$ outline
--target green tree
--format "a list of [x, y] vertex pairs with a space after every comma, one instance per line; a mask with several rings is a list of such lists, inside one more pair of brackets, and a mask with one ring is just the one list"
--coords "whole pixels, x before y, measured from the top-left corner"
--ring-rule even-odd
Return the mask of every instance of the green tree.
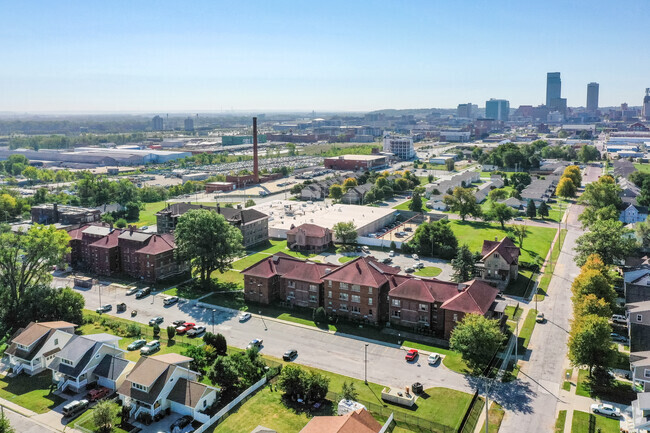
[[103, 400], [98, 402], [92, 412], [93, 423], [97, 427], [97, 431], [101, 433], [109, 433], [113, 431], [114, 427], [114, 421], [117, 417], [120, 411], [119, 406], [108, 400]]
[[519, 244], [519, 248], [523, 248], [523, 242], [525, 238], [526, 238], [528, 234], [527, 228], [524, 224], [520, 224], [518, 225], [516, 224], [512, 226], [512, 231]]
[[452, 280], [458, 282], [464, 282], [473, 279], [476, 271], [476, 267], [474, 255], [470, 250], [467, 244], [463, 244], [458, 250], [456, 257], [451, 262], [453, 270], [454, 270]]
[[122, 218], [120, 218], [115, 222], [115, 226], [118, 228], [125, 228], [127, 225], [127, 223], [126, 219]]
[[498, 321], [485, 318], [484, 316], [476, 314], [467, 314], [456, 326], [452, 332], [450, 339], [450, 348], [460, 353], [462, 358], [475, 373], [483, 372], [489, 361], [503, 343], [505, 338], [499, 327]]
[[574, 307], [574, 317], [578, 318], [590, 315], [595, 315], [600, 317], [609, 318], [612, 314], [611, 306], [605, 299], [599, 298], [594, 294], [590, 294], [579, 298], [574, 298], [573, 309]]
[[530, 218], [535, 218], [537, 215], [537, 209], [533, 200], [528, 200], [526, 211], [526, 216]]
[[167, 326], [166, 331], [168, 340], [174, 340], [176, 333], [176, 328], [173, 326]]
[[419, 194], [418, 193], [414, 193], [411, 200], [408, 205], [409, 209], [410, 210], [414, 212], [422, 212], [423, 210], [423, 205], [422, 200]]
[[191, 261], [193, 268], [198, 269], [201, 282], [206, 287], [210, 281], [210, 276], [213, 271], [217, 270], [223, 273], [231, 267], [232, 261], [243, 253], [243, 238], [240, 230], [229, 224], [222, 215], [215, 212], [203, 209], [198, 209], [189, 211], [180, 217], [175, 230], [177, 248], [176, 252], [178, 259]]
[[641, 247], [645, 249], [650, 248], [650, 224], [647, 220], [636, 224], [635, 229], [636, 236], [640, 239]]
[[614, 205], [609, 205], [607, 206], [598, 208], [591, 206], [586, 207], [583, 211], [578, 218], [582, 223], [585, 228], [590, 227], [593, 223], [597, 221], [610, 220], [618, 220], [620, 213]]
[[591, 161], [595, 161], [600, 159], [600, 153], [595, 146], [585, 145], [578, 151], [578, 157], [581, 162], [586, 163]]
[[329, 194], [330, 192], [330, 198], [331, 196], [334, 200], [339, 201], [343, 195], [343, 188], [340, 186], [342, 185], [334, 184], [330, 187]]
[[336, 223], [333, 227], [335, 238], [345, 245], [355, 244], [358, 236], [357, 232], [356, 227], [353, 221], [347, 222], [340, 222]]
[[6, 222], [8, 220], [16, 215], [17, 201], [12, 195], [5, 193], [0, 195], [0, 218]]
[[408, 244], [408, 248], [423, 255], [442, 258], [448, 260], [454, 258], [457, 252], [458, 241], [449, 224], [448, 220], [441, 220], [433, 222], [420, 224], [417, 228], [412, 239]]
[[590, 377], [594, 367], [599, 366], [605, 367], [609, 365], [614, 353], [611, 337], [611, 329], [607, 318], [589, 315], [577, 319], [573, 322], [569, 336], [568, 347], [569, 351], [568, 355], [571, 362], [574, 366], [580, 366], [585, 365], [589, 367], [589, 373]]
[[544, 202], [542, 201], [540, 204], [538, 209], [537, 210], [538, 215], [543, 219], [549, 215], [549, 210], [548, 205]]
[[287, 365], [283, 368], [278, 380], [278, 386], [287, 396], [294, 397], [305, 394], [304, 379], [304, 373], [302, 369], [294, 365]]
[[581, 171], [579, 167], [575, 165], [571, 165], [567, 167], [566, 167], [563, 173], [562, 177], [567, 177], [571, 179], [576, 188], [580, 188], [582, 179]]
[[327, 314], [324, 308], [323, 307], [319, 307], [313, 310], [313, 321], [317, 324], [326, 324], [327, 322]]
[[326, 399], [328, 390], [330, 379], [322, 374], [314, 371], [311, 371], [306, 374], [304, 379], [306, 395], [306, 402], [320, 402]]
[[507, 190], [503, 188], [498, 188], [490, 191], [488, 195], [489, 199], [489, 200], [494, 201], [504, 200], [508, 198], [509, 194]]
[[343, 188], [344, 188], [346, 192], [350, 189], [355, 187], [358, 186], [357, 180], [354, 178], [346, 178], [343, 184]]
[[286, 148], [288, 149], [288, 155], [291, 156], [295, 156], [296, 154], [296, 145], [293, 143], [290, 142], [286, 144]]
[[109, 213], [106, 213], [101, 216], [101, 221], [108, 224], [113, 224], [115, 221], [113, 216]]
[[38, 179], [39, 175], [39, 170], [36, 168], [32, 166], [28, 166], [22, 171], [22, 175], [26, 178], [29, 179], [31, 184], [32, 184]]
[[616, 298], [616, 293], [609, 279], [602, 273], [596, 270], [583, 270], [574, 280], [571, 287], [574, 302], [578, 302], [588, 295], [595, 295], [597, 298], [602, 299], [609, 305], [613, 305]]
[[222, 356], [227, 354], [227, 342], [226, 337], [219, 333], [213, 334], [210, 332], [206, 332], [203, 338], [205, 344], [214, 347], [218, 355]]
[[631, 236], [633, 231], [624, 227], [623, 223], [619, 221], [609, 220], [595, 221], [590, 227], [590, 231], [586, 232], [577, 239], [575, 250], [576, 252], [575, 261], [580, 267], [584, 264], [588, 256], [592, 254], [598, 254], [603, 262], [607, 265], [618, 263], [628, 257], [638, 246], [636, 242]]
[[481, 206], [477, 203], [472, 189], [458, 187], [454, 189], [453, 194], [447, 195], [443, 198], [444, 203], [447, 204], [452, 212], [458, 213], [464, 222], [468, 215], [479, 218], [481, 215]]
[[190, 365], [191, 370], [199, 372], [202, 376], [206, 374], [206, 369], [209, 367], [208, 360], [206, 353], [206, 348], [210, 346], [200, 346], [190, 345], [181, 353], [185, 356], [192, 358]]
[[613, 204], [618, 210], [621, 206], [622, 202], [620, 196], [620, 188], [611, 176], [605, 175], [599, 178], [598, 181], [586, 185], [585, 189], [578, 201], [578, 203], [594, 208], [603, 208]]
[[356, 401], [358, 398], [358, 393], [354, 384], [354, 382], [350, 382], [344, 381], [342, 387], [342, 394], [343, 398], [347, 400]]
[[490, 209], [485, 213], [486, 221], [491, 220], [498, 221], [501, 225], [502, 229], [505, 229], [505, 223], [515, 217], [515, 210], [503, 203], [492, 203]]
[[558, 184], [555, 193], [557, 196], [565, 198], [571, 198], [575, 196], [576, 192], [576, 187], [571, 179], [567, 177], [563, 177]]
[[248, 208], [256, 205], [255, 201], [252, 199], [247, 199], [245, 203], [244, 207]]
[[[236, 364], [231, 357], [225, 356], [218, 356], [207, 374], [208, 378], [213, 385], [219, 385], [222, 389], [222, 397], [233, 395], [236, 390], [236, 385], [239, 381], [239, 377]], [[283, 369], [284, 371], [288, 366]]]
[[[47, 284], [42, 283], [34, 285], [29, 285], [17, 304], [15, 318], [11, 323], [18, 327], [26, 326], [29, 322], [44, 321], [64, 321], [77, 324], [83, 324], [83, 311], [85, 304], [85, 300], [82, 294], [70, 288], [52, 288]], [[12, 310], [8, 309], [6, 313], [10, 314]], [[6, 316], [5, 319], [12, 316]]]
[[450, 172], [455, 170], [455, 163], [453, 159], [447, 159], [446, 161], [445, 159], [445, 164], [446, 170]]

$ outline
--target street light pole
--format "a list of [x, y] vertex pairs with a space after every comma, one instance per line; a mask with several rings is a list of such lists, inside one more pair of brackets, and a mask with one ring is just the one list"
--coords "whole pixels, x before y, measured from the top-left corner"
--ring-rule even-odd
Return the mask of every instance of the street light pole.
[[365, 349], [364, 368], [364, 380], [366, 385], [368, 384], [367, 377], [367, 350], [369, 345], [367, 342], [365, 345]]
[[214, 335], [214, 314], [216, 310], [214, 309], [212, 309], [212, 332]]

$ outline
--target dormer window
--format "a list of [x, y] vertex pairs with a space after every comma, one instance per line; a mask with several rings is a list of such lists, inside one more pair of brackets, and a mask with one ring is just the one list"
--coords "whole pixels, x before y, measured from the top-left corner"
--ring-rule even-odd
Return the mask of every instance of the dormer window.
[[495, 258], [499, 259], [497, 258], [499, 258], [499, 254], [497, 253], [494, 254]]
[[29, 347], [21, 344], [17, 344], [17, 347], [22, 350], [27, 350], [28, 348]]
[[62, 364], [67, 365], [73, 366], [74, 364], [73, 362], [67, 359], [63, 359], [62, 357], [61, 362]]
[[132, 388], [142, 391], [146, 392], [148, 391], [148, 387], [132, 382]]

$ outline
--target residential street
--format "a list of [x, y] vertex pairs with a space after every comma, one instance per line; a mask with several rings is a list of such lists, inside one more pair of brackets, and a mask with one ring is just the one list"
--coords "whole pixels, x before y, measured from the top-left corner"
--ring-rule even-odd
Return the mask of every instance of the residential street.
[[548, 432], [553, 430], [556, 417], [556, 406], [561, 402], [560, 393], [567, 350], [566, 344], [568, 339], [569, 323], [572, 314], [570, 285], [580, 271], [573, 260], [575, 241], [583, 233], [577, 218], [582, 211], [582, 206], [572, 205], [567, 215], [568, 232], [545, 300], [537, 306], [545, 315], [547, 322], [537, 325], [530, 341], [528, 352], [524, 358], [528, 361], [524, 364], [517, 383], [527, 391], [524, 395], [517, 393], [521, 399], [512, 399], [512, 386], [501, 386], [496, 392], [496, 400], [503, 403], [506, 413], [500, 432], [504, 433], [527, 432]]

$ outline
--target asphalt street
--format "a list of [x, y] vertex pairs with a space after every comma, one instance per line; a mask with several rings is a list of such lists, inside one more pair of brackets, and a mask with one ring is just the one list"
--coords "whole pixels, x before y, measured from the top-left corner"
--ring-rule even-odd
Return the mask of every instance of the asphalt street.
[[[325, 332], [309, 327], [296, 326], [284, 322], [260, 318], [256, 313], [248, 322], [240, 323], [237, 318], [237, 313], [223, 308], [217, 308], [214, 314], [214, 331], [224, 334], [229, 345], [244, 348], [254, 338], [263, 339], [262, 353], [280, 358], [286, 350], [294, 348], [298, 350], [298, 356], [294, 362], [364, 380], [364, 370], [365, 344], [368, 343], [368, 381], [392, 387], [406, 387], [419, 380], [426, 387], [446, 387], [472, 393], [471, 385], [466, 376], [453, 372], [440, 363], [435, 366], [428, 366], [425, 356], [421, 356], [416, 363], [407, 363], [404, 357], [406, 351], [395, 344], [372, 342], [355, 337]], [[162, 295], [151, 296], [137, 300], [120, 289], [108, 290], [104, 287], [101, 294], [101, 304], [113, 304], [113, 310], [107, 314], [130, 319], [130, 311], [136, 309], [138, 313], [134, 320], [146, 324], [152, 317], [161, 316], [165, 318], [162, 329], [176, 320], [184, 319], [205, 326], [212, 331], [212, 310], [200, 307], [192, 301], [167, 307], [162, 304]], [[98, 285], [90, 289], [76, 289], [85, 296], [86, 308], [94, 310], [100, 305]], [[115, 312], [115, 305], [120, 302], [127, 303], [127, 312], [119, 314]], [[54, 286], [70, 285], [67, 279], [55, 278]]]

